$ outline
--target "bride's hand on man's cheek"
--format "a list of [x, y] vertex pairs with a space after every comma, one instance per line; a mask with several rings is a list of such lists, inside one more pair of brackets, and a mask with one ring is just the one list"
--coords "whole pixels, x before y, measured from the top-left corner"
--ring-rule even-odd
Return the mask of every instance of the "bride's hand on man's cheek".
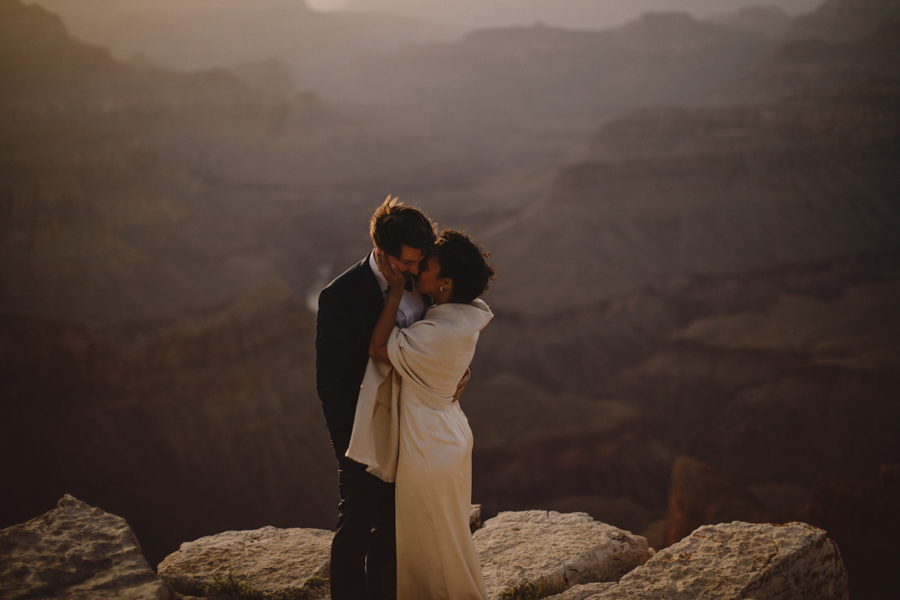
[[390, 262], [386, 253], [379, 249], [375, 249], [375, 255], [376, 263], [389, 285], [392, 289], [398, 286], [402, 289], [406, 284], [406, 279], [403, 273], [394, 265]]

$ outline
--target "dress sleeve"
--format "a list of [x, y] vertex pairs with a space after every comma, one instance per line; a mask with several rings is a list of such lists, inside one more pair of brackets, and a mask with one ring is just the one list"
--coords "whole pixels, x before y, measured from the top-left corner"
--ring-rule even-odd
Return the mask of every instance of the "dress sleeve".
[[451, 330], [433, 321], [422, 320], [407, 328], [395, 328], [388, 340], [387, 351], [392, 364], [403, 381], [404, 385], [409, 385], [424, 393], [440, 399], [452, 400], [457, 385], [471, 359], [475, 343], [468, 344], [465, 340], [455, 336]]

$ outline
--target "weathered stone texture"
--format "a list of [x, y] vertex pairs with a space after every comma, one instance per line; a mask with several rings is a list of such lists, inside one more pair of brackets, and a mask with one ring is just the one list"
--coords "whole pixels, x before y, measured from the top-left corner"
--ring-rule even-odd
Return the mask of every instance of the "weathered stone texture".
[[212, 583], [216, 577], [225, 578], [233, 571], [237, 579], [244, 581], [263, 591], [271, 591], [300, 588], [313, 576], [329, 577], [330, 551], [333, 533], [325, 530], [297, 528], [284, 529], [268, 526], [260, 529], [244, 531], [228, 531], [181, 544], [180, 549], [166, 557], [158, 567], [158, 573], [180, 593], [189, 594], [196, 593], [202, 585]]
[[533, 510], [520, 512], [504, 512], [485, 522], [484, 527], [473, 535], [482, 565], [486, 584], [491, 598], [499, 598], [506, 589], [528, 582], [537, 583], [543, 579], [550, 583], [582, 583], [616, 581], [624, 574], [647, 561], [651, 554], [645, 538], [596, 521], [584, 513], [562, 513]]
[[472, 504], [470, 508], [470, 531], [473, 533], [482, 527], [481, 508], [481, 504]]
[[847, 575], [837, 547], [827, 536], [826, 531], [801, 523], [778, 525], [735, 522], [700, 528], [678, 543], [658, 553], [645, 564], [622, 578], [619, 583], [596, 595], [590, 596], [585, 600], [628, 600], [636, 598], [643, 600], [746, 600], [750, 599], [807, 600], [849, 600]]
[[586, 600], [616, 585], [616, 582], [603, 582], [601, 583], [592, 583], [575, 585], [564, 592], [547, 598], [547, 600]]
[[131, 600], [173, 600], [175, 595], [172, 589], [152, 571], [142, 553], [137, 540], [125, 520], [66, 495], [57, 503], [57, 508], [29, 522], [0, 530], [0, 597], [9, 600], [32, 598], [51, 599], [83, 599], [98, 600], [127, 598]]

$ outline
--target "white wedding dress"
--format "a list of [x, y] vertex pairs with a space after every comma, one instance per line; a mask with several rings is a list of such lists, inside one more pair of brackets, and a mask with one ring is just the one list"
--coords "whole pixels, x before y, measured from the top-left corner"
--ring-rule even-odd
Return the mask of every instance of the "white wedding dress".
[[368, 465], [371, 472], [388, 481], [396, 480], [397, 600], [487, 600], [487, 593], [470, 530], [472, 434], [466, 417], [453, 395], [472, 358], [479, 333], [493, 316], [485, 302], [476, 300], [469, 304], [448, 303], [430, 308], [422, 320], [405, 329], [395, 328], [389, 339], [387, 351], [394, 369], [371, 360], [361, 390], [348, 457]]

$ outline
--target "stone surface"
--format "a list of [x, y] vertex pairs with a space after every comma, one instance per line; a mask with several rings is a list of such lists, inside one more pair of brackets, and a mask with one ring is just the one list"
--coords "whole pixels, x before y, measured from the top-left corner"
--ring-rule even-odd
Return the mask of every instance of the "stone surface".
[[470, 510], [470, 529], [472, 533], [473, 533], [482, 527], [481, 508], [481, 504], [472, 504]]
[[741, 600], [748, 599], [809, 600], [849, 600], [847, 574], [837, 546], [827, 536], [825, 531], [803, 523], [780, 525], [734, 522], [700, 528], [678, 543], [658, 553], [645, 564], [622, 577], [618, 583], [584, 600], [622, 600], [638, 598], [642, 600]]
[[66, 495], [57, 503], [57, 508], [33, 520], [0, 531], [0, 597], [9, 600], [32, 598], [51, 599], [86, 599], [97, 600], [127, 598], [131, 600], [174, 600], [175, 594], [168, 584], [159, 578], [149, 566], [131, 529], [123, 518], [113, 515]]
[[602, 592], [617, 584], [614, 582], [604, 582], [600, 583], [592, 583], [576, 585], [562, 593], [548, 597], [547, 600], [585, 600]]
[[485, 522], [484, 527], [473, 535], [482, 565], [486, 584], [491, 598], [499, 598], [506, 589], [528, 582], [537, 583], [543, 579], [552, 584], [565, 582], [575, 584], [618, 580], [624, 574], [647, 561], [651, 554], [645, 538], [596, 521], [587, 514], [532, 510], [520, 512], [504, 512]]
[[[183, 543], [178, 550], [164, 559], [158, 567], [159, 575], [171, 584], [180, 593], [197, 595], [201, 585], [212, 583], [216, 577], [226, 578], [232, 570], [237, 579], [244, 581], [263, 591], [275, 591], [302, 587], [311, 578], [316, 576], [329, 577], [330, 551], [333, 533], [325, 530], [298, 528], [283, 529], [268, 526], [257, 530], [241, 531], [229, 531]], [[327, 596], [327, 590], [320, 590]]]

